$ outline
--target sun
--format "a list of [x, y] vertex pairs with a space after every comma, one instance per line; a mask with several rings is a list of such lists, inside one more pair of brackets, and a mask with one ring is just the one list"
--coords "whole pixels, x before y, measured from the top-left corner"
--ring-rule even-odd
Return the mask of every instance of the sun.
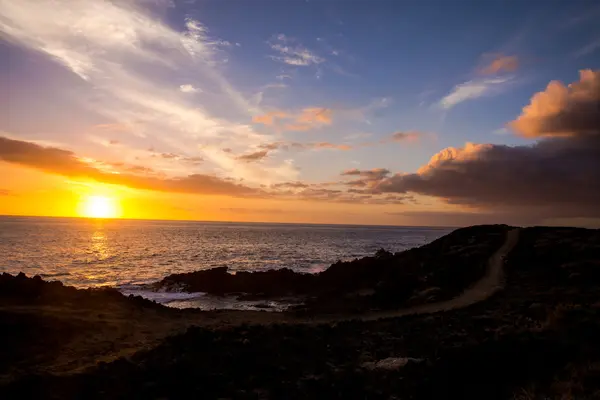
[[90, 195], [83, 198], [80, 211], [81, 215], [88, 218], [118, 218], [120, 215], [118, 204], [116, 199], [112, 197], [95, 195]]

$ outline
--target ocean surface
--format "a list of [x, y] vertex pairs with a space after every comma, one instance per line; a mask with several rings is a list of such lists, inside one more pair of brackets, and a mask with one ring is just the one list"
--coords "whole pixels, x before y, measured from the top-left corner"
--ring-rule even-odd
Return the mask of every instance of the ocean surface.
[[174, 307], [225, 308], [251, 309], [268, 306], [277, 308], [277, 304], [257, 304], [207, 296], [200, 293], [161, 293], [141, 291], [138, 285], [157, 281], [170, 274], [226, 266], [232, 271], [255, 271], [288, 267], [299, 272], [317, 273], [338, 260], [348, 260], [373, 254], [381, 248], [394, 252], [425, 244], [450, 232], [452, 228], [286, 224], [133, 220], [96, 220], [92, 219], [20, 217], [0, 216], [0, 272], [16, 273], [23, 272], [29, 276], [39, 275], [48, 280], [59, 280], [66, 284], [81, 288], [109, 286], [115, 287], [127, 294], [137, 294]]

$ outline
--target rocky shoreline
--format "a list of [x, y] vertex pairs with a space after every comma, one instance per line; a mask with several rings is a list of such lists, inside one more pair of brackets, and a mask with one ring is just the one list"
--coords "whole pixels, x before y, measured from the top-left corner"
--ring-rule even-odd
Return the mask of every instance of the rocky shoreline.
[[[294, 285], [297, 294], [306, 289], [314, 299], [351, 299], [331, 302], [325, 309], [317, 307], [286, 313], [173, 310], [141, 298], [126, 297], [113, 290], [78, 290], [36, 278], [0, 276], [0, 340], [7, 345], [0, 363], [0, 398], [180, 398], [190, 396], [209, 398], [373, 398], [421, 399], [440, 398], [482, 399], [593, 399], [600, 394], [600, 230], [565, 228], [525, 228], [505, 262], [506, 288], [484, 301], [463, 308], [438, 313], [360, 322], [360, 313], [451, 298], [482, 276], [481, 262], [500, 246], [509, 226], [478, 226], [456, 231], [417, 250], [354, 261], [347, 274], [351, 282], [339, 283], [331, 291]], [[399, 282], [411, 282], [408, 293], [398, 292], [400, 298], [375, 303], [368, 293], [352, 303], [356, 291], [381, 290], [381, 281], [397, 290]], [[346, 321], [311, 323], [311, 315], [330, 315], [347, 315]], [[440, 287], [436, 298], [414, 296], [430, 287]], [[377, 277], [358, 279], [370, 269]], [[414, 274], [428, 278], [409, 281]], [[262, 296], [266, 294], [262, 287], [254, 293]], [[451, 271], [459, 276], [448, 280]]]
[[158, 282], [145, 286], [147, 290], [202, 292], [218, 296], [235, 295], [240, 300], [263, 300], [296, 297], [303, 298], [305, 305], [293, 308], [297, 310], [334, 313], [396, 308], [401, 305], [407, 306], [449, 299], [456, 296], [483, 276], [485, 265], [490, 254], [501, 245], [510, 227], [502, 225], [459, 229], [426, 245], [394, 254], [381, 249], [373, 256], [345, 262], [337, 262], [318, 274], [299, 273], [287, 268], [257, 272], [238, 271], [234, 275], [224, 267], [170, 275]]

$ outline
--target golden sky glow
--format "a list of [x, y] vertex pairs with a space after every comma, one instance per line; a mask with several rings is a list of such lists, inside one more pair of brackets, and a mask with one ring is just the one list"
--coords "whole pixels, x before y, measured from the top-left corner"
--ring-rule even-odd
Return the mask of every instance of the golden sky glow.
[[[379, 205], [374, 208], [358, 204], [346, 204], [293, 200], [249, 199], [226, 196], [211, 196], [162, 192], [133, 189], [118, 185], [109, 185], [87, 180], [76, 180], [27, 168], [0, 162], [0, 175], [7, 178], [3, 183], [5, 188], [11, 188], [4, 195], [0, 195], [0, 215], [31, 215], [65, 217], [100, 217], [87, 209], [92, 204], [87, 201], [98, 197], [110, 199], [117, 208], [117, 217], [139, 219], [201, 220], [212, 221], [273, 222], [364, 224], [398, 224], [419, 225], [420, 218], [405, 218], [392, 214], [398, 209], [392, 205]], [[445, 206], [434, 201], [429, 209], [443, 209]], [[424, 219], [424, 225], [435, 223], [430, 219]], [[427, 210], [417, 206], [416, 210]]]

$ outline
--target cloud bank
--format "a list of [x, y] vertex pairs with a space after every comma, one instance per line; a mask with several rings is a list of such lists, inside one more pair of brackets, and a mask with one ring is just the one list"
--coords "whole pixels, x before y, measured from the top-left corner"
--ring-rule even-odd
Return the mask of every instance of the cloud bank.
[[540, 215], [559, 217], [600, 217], [600, 135], [600, 71], [583, 70], [579, 81], [567, 86], [552, 81], [544, 91], [536, 94], [520, 116], [508, 125], [522, 136], [541, 139], [530, 146], [513, 146], [468, 143], [460, 148], [450, 147], [433, 156], [430, 161], [415, 173], [395, 175], [379, 181], [374, 190], [386, 193], [415, 193], [443, 198], [449, 203], [489, 209], [508, 210], [524, 213], [535, 212]]

